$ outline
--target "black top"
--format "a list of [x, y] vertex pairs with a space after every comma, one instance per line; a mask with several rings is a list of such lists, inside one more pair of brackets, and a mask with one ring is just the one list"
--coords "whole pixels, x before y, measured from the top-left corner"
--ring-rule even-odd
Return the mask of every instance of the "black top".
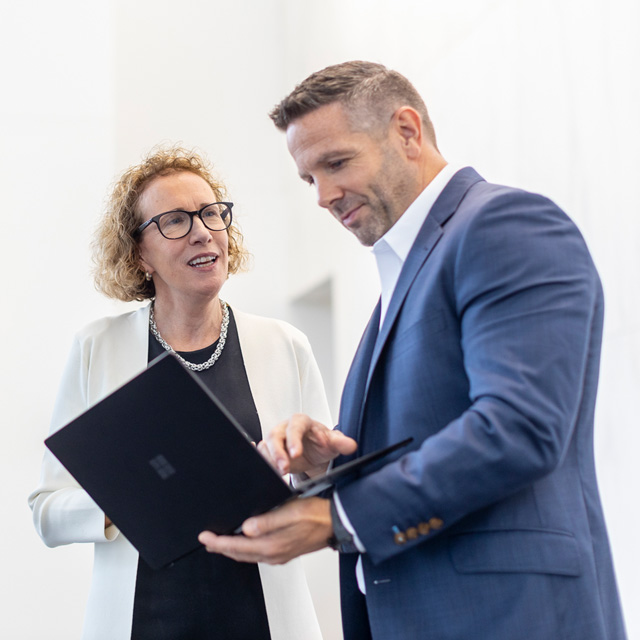
[[[154, 570], [139, 558], [133, 613], [132, 640], [269, 640], [270, 636], [259, 572], [256, 564], [239, 563], [220, 555], [207, 553], [204, 546], [162, 570]], [[221, 400], [255, 442], [261, 440], [261, 428], [246, 374], [233, 313], [229, 308], [230, 316], [226, 343], [218, 360], [212, 367], [196, 374]], [[197, 364], [207, 361], [217, 346], [217, 342], [207, 348], [192, 352], [179, 352], [187, 361]], [[162, 354], [165, 350], [149, 332], [148, 362]]]

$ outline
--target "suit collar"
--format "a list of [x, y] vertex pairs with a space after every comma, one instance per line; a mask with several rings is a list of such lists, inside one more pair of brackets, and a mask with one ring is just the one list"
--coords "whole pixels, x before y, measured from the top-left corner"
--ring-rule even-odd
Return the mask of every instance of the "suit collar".
[[382, 328], [378, 331], [380, 315], [380, 301], [376, 306], [358, 347], [344, 387], [340, 410], [340, 426], [344, 432], [360, 441], [360, 431], [365, 403], [370, 380], [382, 350], [409, 290], [419, 271], [443, 233], [443, 227], [455, 211], [471, 186], [483, 179], [472, 169], [465, 168], [455, 174], [437, 199], [419, 232], [400, 274]]
[[446, 164], [423, 190], [393, 225], [373, 246], [373, 253], [377, 254], [377, 248], [383, 246], [390, 247], [400, 260], [403, 265], [427, 216], [432, 209], [435, 203], [457, 171], [456, 167]]
[[472, 167], [466, 167], [455, 173], [434, 204], [429, 216], [434, 218], [442, 227], [455, 211], [471, 186], [476, 183], [484, 180]]
[[410, 288], [422, 266], [442, 235], [444, 225], [454, 213], [470, 188], [475, 184], [484, 179], [473, 169], [467, 166], [454, 175], [438, 197], [423, 224], [404, 264], [389, 304], [388, 310], [378, 336], [373, 353], [367, 381], [367, 386], [378, 359], [402, 306]]

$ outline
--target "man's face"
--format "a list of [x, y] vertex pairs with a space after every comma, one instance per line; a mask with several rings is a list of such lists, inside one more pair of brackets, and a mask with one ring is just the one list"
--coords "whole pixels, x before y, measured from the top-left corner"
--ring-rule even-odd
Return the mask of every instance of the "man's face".
[[390, 229], [416, 197], [415, 175], [402, 151], [400, 139], [392, 125], [384, 131], [358, 131], [351, 125], [342, 104], [334, 103], [323, 106], [308, 114], [293, 121], [287, 129], [287, 141], [289, 150], [296, 163], [302, 179], [315, 186], [319, 205], [327, 209], [366, 246], [371, 246]]

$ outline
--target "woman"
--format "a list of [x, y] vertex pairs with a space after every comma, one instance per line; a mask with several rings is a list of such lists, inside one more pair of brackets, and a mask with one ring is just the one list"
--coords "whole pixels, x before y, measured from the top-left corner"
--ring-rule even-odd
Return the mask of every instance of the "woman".
[[[58, 429], [132, 377], [165, 350], [174, 350], [226, 404], [256, 442], [262, 439], [263, 431], [296, 412], [308, 413], [325, 423], [329, 418], [321, 379], [306, 337], [286, 323], [241, 313], [220, 300], [219, 293], [228, 276], [243, 267], [247, 258], [238, 229], [232, 224], [232, 203], [226, 202], [222, 185], [215, 181], [202, 157], [177, 147], [155, 152], [123, 175], [115, 186], [94, 243], [97, 287], [107, 295], [124, 301], [151, 300], [150, 304], [131, 312], [92, 323], [76, 336], [54, 411], [52, 430]], [[237, 563], [199, 550], [165, 569], [154, 572], [52, 455], [45, 453], [40, 484], [29, 498], [37, 531], [49, 547], [76, 542], [95, 542], [94, 569], [82, 638], [176, 640], [181, 638], [308, 639], [321, 637], [301, 566], [295, 562], [279, 567]]]

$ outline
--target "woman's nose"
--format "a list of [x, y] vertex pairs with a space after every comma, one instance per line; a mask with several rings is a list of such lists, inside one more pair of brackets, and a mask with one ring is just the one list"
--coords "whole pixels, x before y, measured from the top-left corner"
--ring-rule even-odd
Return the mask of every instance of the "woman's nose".
[[189, 238], [190, 242], [208, 242], [211, 238], [211, 231], [205, 226], [203, 222], [198, 215], [194, 215], [193, 218], [192, 228], [189, 234]]

